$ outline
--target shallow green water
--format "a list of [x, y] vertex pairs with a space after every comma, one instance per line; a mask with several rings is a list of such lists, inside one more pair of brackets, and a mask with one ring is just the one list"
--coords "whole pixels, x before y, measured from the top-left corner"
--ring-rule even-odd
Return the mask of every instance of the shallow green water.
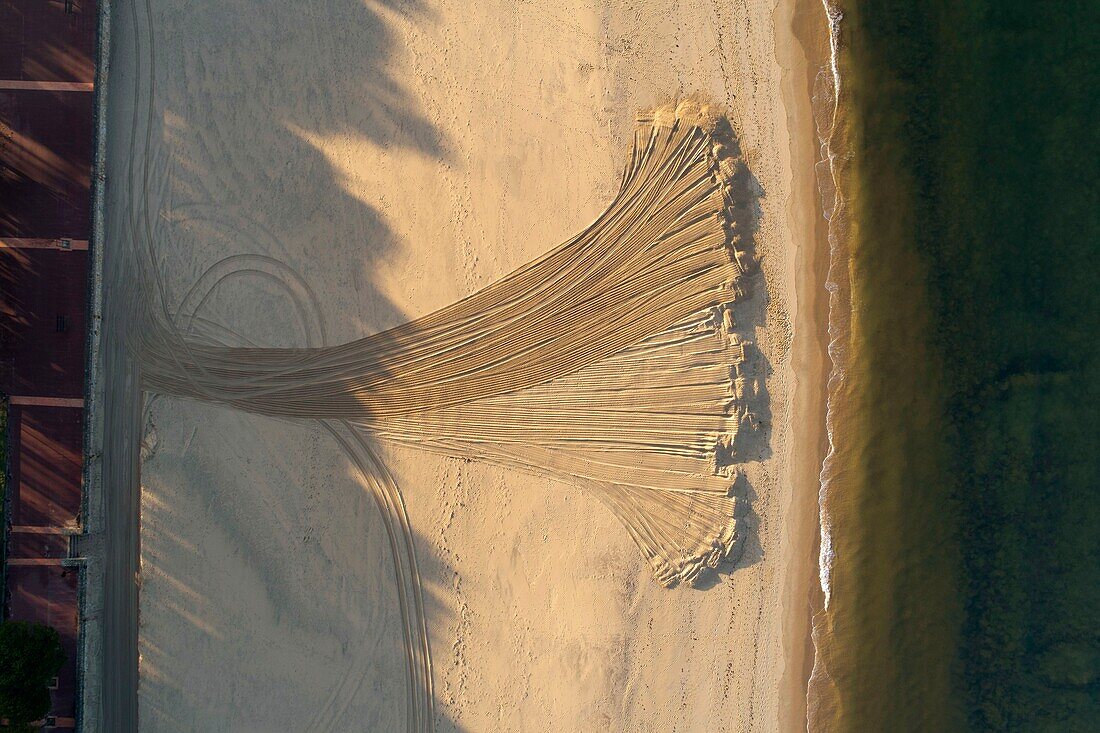
[[1100, 267], [1100, 2], [860, 0], [845, 10], [843, 70], [851, 152], [853, 347], [844, 424], [844, 487], [836, 514], [835, 633], [838, 649], [832, 669], [839, 696], [839, 728], [850, 730], [1100, 730]]

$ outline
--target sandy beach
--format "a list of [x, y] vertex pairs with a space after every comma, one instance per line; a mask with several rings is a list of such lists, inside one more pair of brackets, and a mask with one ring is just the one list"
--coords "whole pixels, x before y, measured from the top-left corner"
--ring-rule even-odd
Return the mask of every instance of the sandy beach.
[[[606, 209], [620, 186], [638, 112], [690, 94], [701, 94], [725, 108], [746, 173], [736, 208], [744, 246], [755, 260], [734, 313], [738, 335], [752, 344], [743, 367], [757, 389], [747, 401], [759, 428], [737, 459], [737, 547], [732, 557], [696, 582], [663, 589], [621, 523], [596, 497], [567, 481], [382, 441], [377, 449], [404, 501], [416, 560], [428, 647], [411, 650], [392, 558], [394, 543], [357, 470], [332, 434], [317, 424], [261, 416], [150, 394], [142, 420], [139, 708], [141, 730], [401, 730], [414, 718], [441, 731], [536, 730], [805, 730], [805, 684], [813, 662], [808, 626], [816, 573], [818, 476], [824, 451], [824, 275], [828, 255], [819, 222], [810, 92], [820, 61], [819, 6], [784, 0], [724, 6], [702, 3], [482, 2], [280, 4], [262, 10], [233, 0], [219, 3], [119, 3], [113, 10], [108, 136], [108, 242], [142, 237], [154, 247], [169, 308], [227, 343], [302, 348], [346, 343], [432, 313], [488, 286], [583, 231]], [[409, 691], [408, 660], [430, 667], [430, 707]], [[137, 210], [152, 223], [145, 230], [130, 225]]]

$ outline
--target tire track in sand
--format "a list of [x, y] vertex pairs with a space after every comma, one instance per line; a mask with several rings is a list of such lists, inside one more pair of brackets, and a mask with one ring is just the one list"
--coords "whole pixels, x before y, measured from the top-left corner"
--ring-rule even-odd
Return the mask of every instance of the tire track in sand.
[[[434, 698], [430, 649], [422, 590], [412, 533], [403, 497], [395, 481], [362, 437], [346, 423], [322, 421], [322, 426], [332, 435], [359, 472], [382, 516], [391, 548], [402, 628], [405, 657], [407, 700], [406, 718], [408, 731], [425, 731], [434, 729]], [[231, 278], [253, 274], [280, 284], [292, 302], [308, 345], [315, 348], [326, 345], [325, 327], [316, 294], [293, 268], [271, 257], [256, 255], [234, 255], [218, 261], [202, 273], [185, 295], [176, 314], [176, 325], [185, 333], [191, 333], [201, 310], [217, 288]], [[310, 721], [306, 730], [332, 731], [361, 688], [369, 661], [363, 657], [355, 662]], [[220, 330], [223, 334], [235, 336], [246, 345], [256, 346], [233, 330], [210, 321], [207, 330]], [[225, 341], [212, 336], [211, 341]]]

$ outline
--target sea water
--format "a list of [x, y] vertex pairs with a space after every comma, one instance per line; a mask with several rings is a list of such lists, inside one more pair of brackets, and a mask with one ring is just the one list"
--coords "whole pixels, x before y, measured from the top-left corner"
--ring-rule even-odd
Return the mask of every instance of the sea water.
[[1097, 451], [1100, 307], [1100, 207], [1097, 176], [1100, 7], [1093, 3], [863, 1], [845, 4], [831, 81], [840, 90], [838, 113], [823, 127], [826, 206], [832, 230], [829, 421], [830, 453], [822, 474], [821, 606], [814, 619], [816, 659], [809, 696], [812, 730], [1091, 730], [1100, 713], [1100, 468]]

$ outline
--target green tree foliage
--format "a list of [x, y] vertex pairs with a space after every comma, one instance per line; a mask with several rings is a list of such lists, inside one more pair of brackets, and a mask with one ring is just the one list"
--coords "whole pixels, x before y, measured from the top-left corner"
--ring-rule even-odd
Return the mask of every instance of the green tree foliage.
[[17, 621], [7, 621], [0, 624], [0, 716], [8, 719], [10, 725], [21, 726], [44, 717], [48, 714], [51, 702], [48, 687], [49, 681], [57, 674], [65, 660], [60, 638], [56, 630], [46, 625]]

